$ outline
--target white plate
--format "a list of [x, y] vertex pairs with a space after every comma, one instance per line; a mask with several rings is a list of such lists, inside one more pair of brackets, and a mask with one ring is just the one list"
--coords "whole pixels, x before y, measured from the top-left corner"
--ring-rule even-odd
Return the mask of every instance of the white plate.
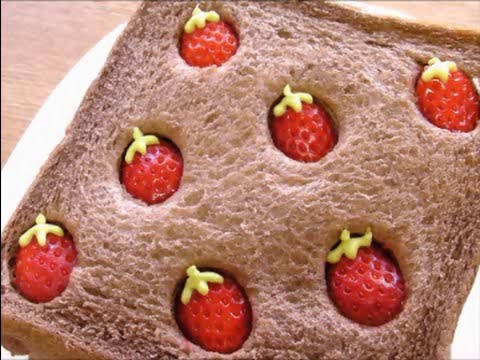
[[[52, 93], [36, 115], [11, 154], [1, 173], [1, 225], [2, 229], [14, 211], [38, 172], [50, 153], [63, 138], [66, 128], [71, 121], [89, 86], [101, 69], [115, 41], [126, 25], [122, 24], [105, 37], [90, 50], [69, 72]], [[479, 275], [462, 311], [452, 346], [452, 359], [475, 360], [480, 359], [480, 275]], [[1, 353], [1, 359], [26, 359], [26, 357], [13, 357], [2, 346]], [[375, 14], [386, 12], [382, 9], [376, 8]]]

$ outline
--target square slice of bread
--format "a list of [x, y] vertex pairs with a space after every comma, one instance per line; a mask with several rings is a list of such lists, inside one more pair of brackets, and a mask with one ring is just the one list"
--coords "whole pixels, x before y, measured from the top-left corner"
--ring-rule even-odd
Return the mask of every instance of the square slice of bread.
[[[478, 84], [480, 73], [480, 33], [452, 30], [367, 15], [335, 3], [254, 1], [202, 3], [202, 8], [217, 11], [239, 33], [240, 45], [236, 54], [221, 67], [191, 68], [180, 56], [178, 47], [182, 30], [196, 2], [143, 2], [115, 45], [98, 79], [92, 84], [64, 138], [39, 173], [2, 235], [1, 260], [2, 344], [13, 352], [30, 354], [33, 359], [98, 358], [122, 359], [207, 358], [269, 359], [447, 359], [459, 313], [471, 287], [480, 261], [480, 127], [469, 133], [454, 133], [435, 127], [422, 116], [416, 104], [415, 83], [424, 65], [432, 57], [453, 61]], [[405, 279], [407, 295], [403, 310], [395, 319], [379, 327], [360, 326], [340, 314], [328, 296], [325, 278], [325, 257], [344, 227], [361, 233], [371, 225], [375, 238], [393, 250]], [[229, 356], [208, 352], [187, 341], [176, 324], [173, 309], [175, 289], [190, 264], [222, 269], [236, 276], [250, 299], [254, 316], [252, 332], [242, 348]], [[20, 235], [31, 226], [38, 212], [46, 213], [48, 219], [63, 224], [73, 236], [78, 252], [78, 262], [62, 295], [47, 303], [35, 304], [22, 297], [11, 284], [11, 273]], [[291, 160], [273, 146], [268, 125], [269, 111], [287, 83], [318, 98], [331, 109], [339, 142], [325, 158], [309, 164]], [[146, 132], [160, 134], [174, 141], [183, 153], [184, 171], [180, 189], [166, 203], [150, 206], [132, 199], [119, 181], [119, 164], [136, 125]]]

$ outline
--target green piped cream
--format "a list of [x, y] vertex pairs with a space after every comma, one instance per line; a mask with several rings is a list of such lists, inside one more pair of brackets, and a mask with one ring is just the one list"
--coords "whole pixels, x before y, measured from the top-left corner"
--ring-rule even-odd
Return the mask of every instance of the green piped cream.
[[448, 79], [449, 75], [451, 71], [456, 71], [457, 67], [456, 63], [451, 61], [442, 61], [438, 58], [434, 57], [428, 61], [428, 66], [423, 72], [421, 77], [423, 81], [429, 81], [435, 78], [437, 78], [444, 83], [446, 83]]
[[351, 238], [348, 230], [344, 229], [341, 233], [340, 237], [341, 243], [333, 250], [328, 253], [327, 258], [327, 262], [333, 264], [338, 263], [343, 255], [352, 260], [356, 258], [358, 251], [360, 247], [369, 247], [372, 242], [372, 234], [371, 229], [372, 228], [368, 227], [365, 234], [361, 237]]
[[224, 283], [224, 278], [220, 275], [214, 272], [200, 272], [194, 264], [188, 268], [186, 272], [188, 276], [183, 290], [181, 296], [181, 300], [184, 305], [187, 305], [191, 298], [193, 291], [196, 290], [203, 296], [207, 295], [209, 290], [208, 283]]
[[133, 161], [136, 151], [143, 155], [145, 155], [147, 150], [147, 145], [159, 144], [159, 140], [156, 136], [152, 135], [143, 135], [143, 134], [138, 127], [135, 127], [133, 131], [133, 137], [134, 141], [129, 147], [126, 153], [125, 158], [126, 163], [129, 164]]
[[200, 29], [205, 27], [207, 21], [217, 23], [219, 22], [220, 18], [219, 14], [215, 11], [211, 11], [205, 12], [200, 9], [198, 3], [192, 13], [192, 17], [188, 20], [184, 27], [184, 31], [189, 34], [194, 32], [196, 28]]
[[46, 217], [41, 213], [35, 218], [36, 225], [35, 225], [24, 233], [19, 239], [19, 244], [22, 248], [28, 245], [35, 236], [37, 241], [40, 246], [46, 246], [46, 237], [48, 233], [52, 233], [58, 236], [63, 236], [64, 232], [62, 228], [56, 225], [46, 223]]
[[280, 103], [275, 106], [273, 112], [276, 117], [283, 115], [286, 111], [287, 106], [292, 108], [297, 113], [302, 110], [302, 102], [309, 104], [313, 104], [313, 98], [311, 94], [301, 92], [293, 93], [291, 90], [290, 85], [287, 84], [284, 88], [283, 92], [284, 96]]

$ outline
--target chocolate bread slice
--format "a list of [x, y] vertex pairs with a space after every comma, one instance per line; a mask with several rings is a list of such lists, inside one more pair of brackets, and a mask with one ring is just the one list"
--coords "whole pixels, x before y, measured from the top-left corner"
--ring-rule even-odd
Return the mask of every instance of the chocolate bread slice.
[[[201, 9], [216, 11], [238, 35], [239, 47], [222, 66], [197, 67], [186, 64], [179, 51], [182, 34], [196, 2], [143, 2], [113, 49], [98, 79], [93, 83], [60, 145], [50, 156], [2, 234], [2, 344], [14, 352], [49, 359], [82, 358], [139, 359], [175, 358], [310, 359], [432, 359], [447, 358], [458, 317], [480, 263], [480, 127], [465, 133], [448, 131], [430, 124], [418, 108], [415, 85], [425, 65], [433, 57], [452, 61], [477, 84], [480, 73], [480, 33], [446, 29], [367, 15], [335, 3], [254, 1], [201, 3]], [[404, 277], [406, 296], [402, 311], [392, 320], [380, 326], [361, 325], [342, 315], [329, 297], [326, 278], [326, 257], [345, 227], [353, 233], [363, 233], [371, 225], [374, 240], [392, 251]], [[175, 320], [175, 302], [187, 268], [192, 264], [233, 275], [248, 297], [253, 315], [251, 333], [241, 348], [229, 355], [204, 350], [186, 339]], [[25, 299], [11, 283], [20, 236], [31, 227], [39, 212], [71, 234], [79, 255], [66, 289], [50, 302], [36, 303]], [[269, 130], [273, 106], [278, 102], [287, 83], [296, 91], [308, 93], [329, 112], [337, 138], [335, 145], [321, 160], [310, 162], [294, 161], [275, 147]], [[122, 162], [134, 128], [171, 140], [180, 150], [184, 166], [179, 189], [164, 202], [150, 206], [127, 193], [120, 177]]]

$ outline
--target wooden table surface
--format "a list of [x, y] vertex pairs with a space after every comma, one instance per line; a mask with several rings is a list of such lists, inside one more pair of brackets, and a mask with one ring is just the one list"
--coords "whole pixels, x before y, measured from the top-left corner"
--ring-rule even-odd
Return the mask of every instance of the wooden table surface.
[[[27, 126], [48, 96], [73, 65], [100, 39], [119, 24], [127, 20], [139, 5], [137, 1], [11, 1], [1, 1], [1, 10], [1, 163], [2, 167]], [[480, 29], [480, 1], [450, 1], [438, 2], [434, 5], [432, 1], [417, 2], [399, 1], [375, 1], [370, 4], [403, 11], [427, 22]]]

